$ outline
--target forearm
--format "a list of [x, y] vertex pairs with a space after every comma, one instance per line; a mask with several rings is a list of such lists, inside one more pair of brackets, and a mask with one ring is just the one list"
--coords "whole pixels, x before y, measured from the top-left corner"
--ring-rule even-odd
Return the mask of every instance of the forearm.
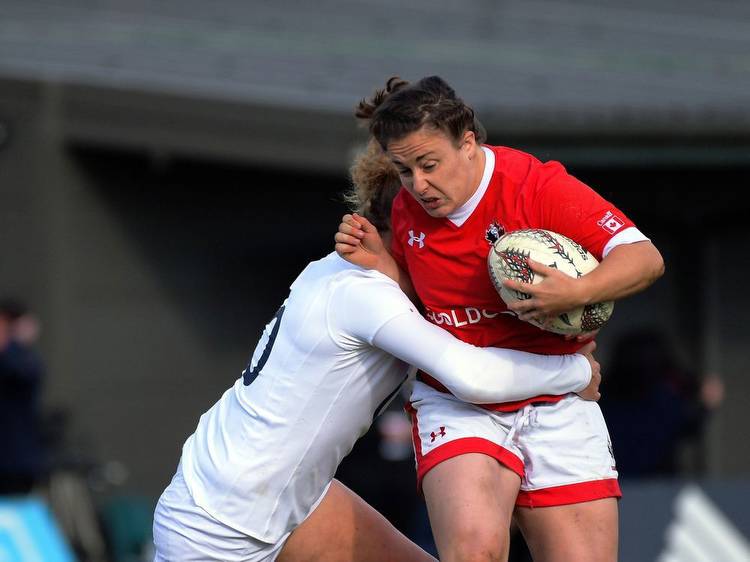
[[543, 394], [562, 394], [579, 391], [587, 386], [591, 378], [591, 368], [589, 362], [581, 355], [559, 356], [546, 356], [505, 349], [476, 347], [461, 341], [415, 314], [405, 314], [391, 320], [379, 331], [374, 340], [375, 345], [430, 374], [444, 385], [456, 396], [465, 401], [475, 403], [493, 403], [524, 399]]
[[541, 395], [556, 395], [580, 391], [588, 385], [591, 377], [591, 369], [587, 360], [581, 355], [551, 356], [537, 355], [519, 351], [496, 348], [473, 348], [470, 353], [465, 347], [450, 345], [437, 358], [437, 366], [429, 373], [443, 383], [453, 394], [464, 401], [481, 404], [519, 400]]
[[637, 293], [645, 289], [658, 279], [664, 272], [664, 264], [661, 254], [651, 242], [643, 241], [615, 247], [594, 270], [579, 279], [580, 304], [587, 304], [620, 299]]

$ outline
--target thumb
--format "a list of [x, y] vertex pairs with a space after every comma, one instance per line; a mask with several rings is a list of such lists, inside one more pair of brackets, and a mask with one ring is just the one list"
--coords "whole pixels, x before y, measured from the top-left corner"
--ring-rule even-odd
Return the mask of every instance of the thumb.
[[361, 224], [362, 230], [366, 233], [377, 233], [377, 228], [366, 218], [354, 212], [353, 217]]

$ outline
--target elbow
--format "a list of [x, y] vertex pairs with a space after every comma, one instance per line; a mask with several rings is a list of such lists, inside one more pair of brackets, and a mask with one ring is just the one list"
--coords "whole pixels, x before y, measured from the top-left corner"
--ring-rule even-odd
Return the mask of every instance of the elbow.
[[663, 276], [665, 272], [665, 265], [663, 259], [662, 259], [659, 264], [656, 274], [655, 280]]
[[665, 265], [664, 260], [660, 252], [653, 244], [649, 243], [650, 247], [650, 252], [648, 252], [644, 255], [642, 257], [644, 265], [643, 268], [644, 276], [643, 274], [644, 287], [648, 287], [665, 274]]
[[656, 254], [652, 270], [652, 283], [654, 282], [664, 275], [665, 271], [665, 265], [664, 260], [660, 252], [656, 248]]
[[460, 400], [464, 402], [472, 403], [476, 403], [476, 399], [477, 397], [475, 392], [463, 385], [453, 385], [449, 389], [454, 396]]
[[454, 396], [460, 400], [468, 403], [479, 404], [487, 402], [491, 402], [484, 394], [481, 389], [469, 384], [455, 384], [448, 388]]

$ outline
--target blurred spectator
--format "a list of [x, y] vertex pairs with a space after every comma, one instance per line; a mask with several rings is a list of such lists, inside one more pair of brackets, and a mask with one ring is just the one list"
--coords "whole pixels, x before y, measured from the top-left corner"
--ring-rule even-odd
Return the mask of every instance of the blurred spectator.
[[717, 375], [700, 376], [681, 362], [676, 351], [664, 334], [652, 329], [641, 329], [626, 335], [616, 342], [610, 364], [603, 370], [602, 397], [600, 402], [610, 432], [619, 474], [623, 478], [638, 478], [672, 476], [681, 474], [680, 453], [685, 444], [699, 445], [707, 415], [722, 402], [724, 390], [723, 383]]
[[38, 337], [39, 325], [36, 319], [23, 304], [14, 299], [0, 300], [0, 494], [24, 494], [30, 492], [40, 477], [44, 463], [44, 455], [39, 433], [39, 399], [44, 370], [41, 359], [32, 347]]

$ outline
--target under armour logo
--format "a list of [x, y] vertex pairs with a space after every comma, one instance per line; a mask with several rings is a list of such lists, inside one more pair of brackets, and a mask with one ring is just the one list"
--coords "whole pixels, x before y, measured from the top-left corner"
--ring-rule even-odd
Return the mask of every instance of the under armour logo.
[[408, 244], [413, 247], [415, 243], [418, 243], [418, 246], [421, 250], [424, 246], [425, 233], [421, 232], [419, 236], [415, 236], [414, 231], [410, 229], [408, 233], [410, 237]]
[[445, 426], [441, 426], [438, 432], [431, 432], [430, 434], [431, 438], [431, 442], [434, 442], [435, 440], [438, 436], [443, 437], [446, 435], [445, 428]]

